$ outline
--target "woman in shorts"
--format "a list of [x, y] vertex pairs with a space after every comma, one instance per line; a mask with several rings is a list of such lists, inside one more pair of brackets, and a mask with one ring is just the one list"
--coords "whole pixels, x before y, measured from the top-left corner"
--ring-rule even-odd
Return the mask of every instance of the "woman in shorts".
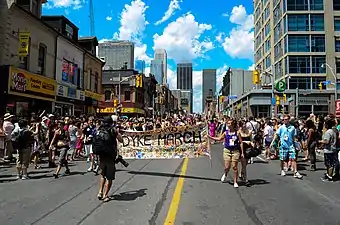
[[[238, 188], [238, 163], [240, 158], [240, 144], [242, 141], [239, 133], [237, 128], [237, 124], [236, 120], [230, 120], [227, 122], [228, 128], [229, 129], [225, 131], [219, 136], [221, 137], [213, 137], [209, 135], [208, 134], [208, 138], [213, 140], [216, 141], [220, 141], [224, 140], [224, 142], [223, 157], [225, 162], [225, 166], [224, 173], [221, 179], [222, 183], [226, 181], [228, 172], [229, 172], [230, 168], [232, 168], [234, 173], [233, 180], [235, 189], [236, 188]], [[242, 153], [241, 151], [241, 156], [244, 157], [243, 151]]]

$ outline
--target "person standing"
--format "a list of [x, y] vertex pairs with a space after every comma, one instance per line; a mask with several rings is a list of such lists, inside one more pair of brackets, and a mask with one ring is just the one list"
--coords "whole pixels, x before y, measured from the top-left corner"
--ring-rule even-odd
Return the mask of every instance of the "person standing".
[[14, 115], [9, 114], [11, 113], [7, 113], [4, 115], [3, 130], [5, 137], [5, 150], [4, 157], [5, 155], [5, 160], [11, 160], [13, 157], [13, 151], [12, 139], [12, 135], [11, 135], [14, 129], [14, 125], [11, 120], [13, 119]]
[[102, 123], [95, 133], [93, 140], [93, 152], [99, 159], [99, 165], [101, 172], [100, 182], [99, 187], [99, 191], [97, 197], [100, 200], [106, 202], [110, 201], [109, 193], [112, 186], [113, 180], [115, 180], [115, 176], [116, 170], [115, 163], [118, 153], [118, 145], [117, 140], [122, 143], [123, 141], [122, 137], [118, 131], [113, 127], [113, 121], [111, 117], [105, 117], [102, 122]]

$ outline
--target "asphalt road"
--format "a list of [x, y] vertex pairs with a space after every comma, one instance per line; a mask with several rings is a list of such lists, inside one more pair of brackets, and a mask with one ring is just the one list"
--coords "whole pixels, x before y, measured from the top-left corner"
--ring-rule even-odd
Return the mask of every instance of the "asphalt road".
[[[14, 168], [0, 168], [0, 225], [19, 225], [24, 224], [33, 225], [122, 225], [156, 225], [167, 224], [190, 225], [260, 225], [265, 224], [284, 225], [301, 224], [316, 225], [340, 225], [340, 182], [325, 183], [320, 180], [323, 170], [312, 172], [304, 169], [302, 162], [299, 170], [305, 175], [303, 180], [294, 179], [289, 173], [286, 177], [279, 176], [279, 171], [278, 161], [273, 161], [268, 164], [259, 159], [253, 164], [249, 166], [248, 176], [253, 185], [249, 187], [241, 186], [236, 190], [230, 183], [221, 183], [220, 178], [223, 172], [223, 165], [221, 153], [221, 145], [214, 145], [213, 149], [212, 166], [208, 158], [181, 160], [131, 160], [128, 170], [118, 166], [117, 179], [114, 183], [113, 192], [114, 200], [107, 203], [102, 203], [96, 199], [99, 177], [91, 173], [85, 173], [87, 166], [86, 162], [79, 162], [71, 167], [72, 175], [55, 180], [51, 177], [53, 171], [49, 169], [34, 170], [30, 175], [32, 179], [24, 181], [14, 181]], [[323, 167], [322, 161], [319, 166]]]

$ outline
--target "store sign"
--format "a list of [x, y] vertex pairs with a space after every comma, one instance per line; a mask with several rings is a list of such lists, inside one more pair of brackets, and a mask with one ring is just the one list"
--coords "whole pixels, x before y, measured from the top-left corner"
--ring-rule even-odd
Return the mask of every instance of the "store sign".
[[58, 85], [57, 88], [57, 96], [64, 97], [68, 96], [67, 95], [67, 87], [62, 85]]
[[108, 108], [101, 109], [97, 109], [97, 113], [115, 113], [116, 111], [116, 109], [112, 107], [108, 107]]
[[136, 108], [122, 108], [121, 111], [121, 113], [134, 113], [139, 114], [143, 114], [146, 112], [142, 109]]
[[103, 96], [103, 95], [89, 91], [85, 91], [85, 96], [94, 99], [92, 100], [101, 101]]
[[77, 90], [77, 99], [81, 101], [85, 101], [85, 92], [83, 91]]
[[57, 85], [55, 81], [51, 79], [27, 72], [27, 71], [19, 69], [14, 67], [10, 67], [10, 77], [8, 87], [9, 85], [9, 91], [12, 92], [17, 92], [24, 93], [30, 95], [35, 95], [40, 96], [46, 98], [50, 98], [55, 99]]
[[68, 86], [67, 97], [73, 99], [77, 99], [77, 89], [69, 87]]

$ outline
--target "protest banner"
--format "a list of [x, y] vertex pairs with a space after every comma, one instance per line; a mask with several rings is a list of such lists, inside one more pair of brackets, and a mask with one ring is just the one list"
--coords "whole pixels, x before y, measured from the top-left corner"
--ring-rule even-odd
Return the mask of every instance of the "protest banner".
[[206, 143], [203, 137], [205, 127], [202, 125], [197, 125], [193, 126], [176, 126], [148, 131], [133, 131], [123, 130], [121, 131], [123, 140], [119, 148], [120, 155], [127, 159], [159, 159], [182, 158], [191, 158], [198, 157], [202, 155], [207, 155]]

